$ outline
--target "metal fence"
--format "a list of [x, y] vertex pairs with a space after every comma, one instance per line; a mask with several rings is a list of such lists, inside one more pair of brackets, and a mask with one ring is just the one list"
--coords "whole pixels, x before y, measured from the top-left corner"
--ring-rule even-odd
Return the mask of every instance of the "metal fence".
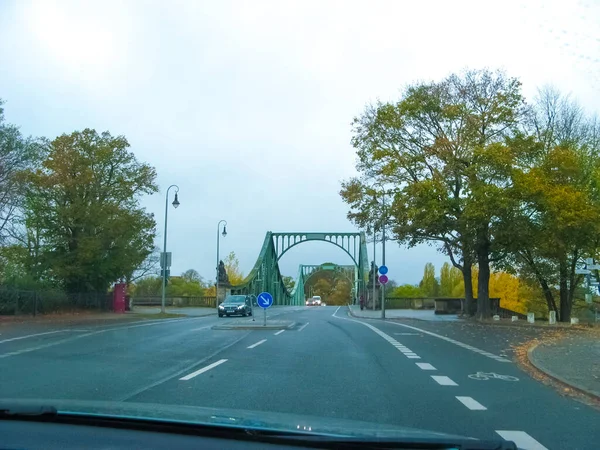
[[[203, 296], [201, 297], [169, 297], [165, 298], [165, 306], [184, 307], [216, 307], [216, 296]], [[160, 306], [162, 303], [162, 296], [140, 296], [140, 297], [131, 297], [131, 306]]]
[[111, 293], [74, 293], [70, 294], [60, 291], [47, 290], [45, 291], [36, 291], [18, 290], [6, 288], [0, 288], [0, 315], [28, 315], [47, 314], [57, 312], [83, 310], [89, 310], [108, 311], [112, 309], [113, 302]]

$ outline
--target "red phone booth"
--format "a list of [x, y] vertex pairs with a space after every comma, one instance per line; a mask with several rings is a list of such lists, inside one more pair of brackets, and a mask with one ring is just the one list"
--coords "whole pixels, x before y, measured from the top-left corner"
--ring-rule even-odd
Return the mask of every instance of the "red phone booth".
[[115, 313], [124, 313], [126, 306], [126, 289], [127, 285], [124, 283], [118, 283], [114, 285], [113, 298], [113, 309]]

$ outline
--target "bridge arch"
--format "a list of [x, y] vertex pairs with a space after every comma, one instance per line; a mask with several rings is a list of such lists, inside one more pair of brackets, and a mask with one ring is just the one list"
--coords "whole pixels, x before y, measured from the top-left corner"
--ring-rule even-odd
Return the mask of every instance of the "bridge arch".
[[290, 291], [285, 287], [279, 265], [280, 258], [292, 248], [304, 242], [315, 241], [325, 241], [340, 248], [352, 259], [355, 268], [356, 290], [363, 286], [368, 270], [368, 262], [365, 233], [361, 232], [348, 233], [342, 232], [267, 232], [260, 253], [252, 270], [240, 285], [232, 286], [231, 292], [237, 294], [257, 294], [265, 290], [273, 295], [275, 304], [282, 305], [304, 305], [304, 284], [306, 277], [301, 265], [299, 269], [294, 288]]

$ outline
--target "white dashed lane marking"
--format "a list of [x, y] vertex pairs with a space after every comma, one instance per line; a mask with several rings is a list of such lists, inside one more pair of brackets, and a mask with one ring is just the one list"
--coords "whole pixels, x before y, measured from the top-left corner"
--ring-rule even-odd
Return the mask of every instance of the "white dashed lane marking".
[[445, 386], [458, 386], [458, 384], [453, 381], [453, 380], [446, 376], [436, 376], [432, 375], [431, 377], [439, 384]]
[[423, 370], [436, 370], [436, 368], [429, 363], [416, 363], [417, 366]]
[[263, 339], [247, 347], [248, 349], [252, 349], [262, 344], [268, 340], [264, 339]]
[[485, 407], [480, 403], [475, 400], [471, 397], [465, 396], [457, 396], [455, 397], [469, 409], [472, 410], [487, 410], [487, 408]]
[[275, 333], [274, 334], [274, 335], [278, 335], [284, 332], [286, 330], [281, 330]]
[[524, 431], [508, 430], [496, 430], [496, 433], [500, 435], [503, 439], [512, 441], [516, 444], [519, 449], [524, 450], [549, 450]]
[[189, 380], [201, 374], [210, 370], [227, 361], [227, 359], [222, 359], [220, 360], [194, 372], [193, 372], [188, 375], [181, 378], [180, 379], [180, 380], [185, 381]]

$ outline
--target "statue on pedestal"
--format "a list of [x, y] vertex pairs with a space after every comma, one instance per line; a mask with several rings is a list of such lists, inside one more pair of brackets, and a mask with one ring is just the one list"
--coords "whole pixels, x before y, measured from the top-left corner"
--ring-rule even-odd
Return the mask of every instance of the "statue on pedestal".
[[371, 286], [373, 285], [373, 277], [375, 277], [375, 282], [377, 286], [379, 284], [378, 275], [377, 277], [378, 267], [373, 260], [371, 266], [371, 268], [368, 275], [368, 285]]
[[229, 284], [229, 280], [223, 261], [219, 261], [218, 274], [218, 278], [220, 285], [221, 283], [225, 284]]

